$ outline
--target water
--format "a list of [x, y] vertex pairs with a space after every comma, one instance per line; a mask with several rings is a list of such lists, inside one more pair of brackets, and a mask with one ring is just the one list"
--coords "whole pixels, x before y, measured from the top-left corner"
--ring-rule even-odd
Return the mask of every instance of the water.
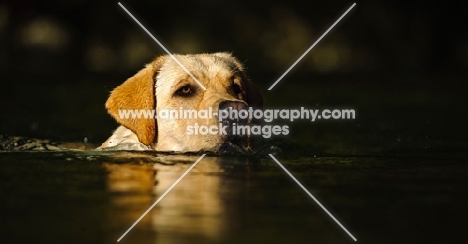
[[[114, 243], [182, 174], [200, 156], [120, 152], [13, 152], [0, 154], [2, 237], [5, 243], [26, 243], [31, 241], [45, 243]], [[334, 222], [268, 157], [207, 156], [153, 209], [122, 239], [121, 243], [305, 243], [352, 243], [351, 238]], [[468, 189], [466, 159], [378, 157], [297, 157], [287, 158], [277, 155], [278, 160], [284, 164], [296, 177], [361, 243], [381, 243], [450, 242], [462, 237]]]

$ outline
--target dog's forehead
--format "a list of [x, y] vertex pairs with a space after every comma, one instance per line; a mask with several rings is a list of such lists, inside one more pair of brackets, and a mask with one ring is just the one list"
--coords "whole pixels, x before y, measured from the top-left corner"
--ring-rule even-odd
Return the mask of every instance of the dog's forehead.
[[[200, 80], [205, 79], [228, 77], [232, 76], [233, 73], [239, 69], [235, 59], [227, 54], [220, 56], [213, 54], [200, 54], [196, 55], [175, 55], [175, 58], [191, 73]], [[175, 79], [180, 79], [189, 76], [174, 59], [168, 57], [166, 62], [162, 66], [159, 72], [161, 77], [167, 77], [169, 76]]]

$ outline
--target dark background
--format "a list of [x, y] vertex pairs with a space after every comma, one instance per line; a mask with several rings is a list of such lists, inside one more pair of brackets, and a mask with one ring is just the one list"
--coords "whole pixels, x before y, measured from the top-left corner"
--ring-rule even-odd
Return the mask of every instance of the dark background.
[[[290, 135], [290, 139], [311, 143], [315, 147], [330, 153], [354, 153], [393, 152], [455, 149], [460, 152], [468, 148], [466, 124], [466, 70], [468, 66], [468, 39], [464, 9], [461, 4], [444, 1], [433, 2], [383, 1], [358, 1], [356, 6], [271, 92], [266, 89], [354, 2], [346, 1], [261, 1], [123, 1], [124, 6], [131, 12], [173, 53], [193, 53], [226, 51], [233, 52], [248, 68], [248, 74], [264, 93], [267, 107], [354, 108], [358, 113], [355, 121], [322, 121], [315, 123], [295, 123]], [[106, 112], [103, 105], [110, 91], [164, 51], [113, 1], [13, 1], [0, 3], [0, 78], [2, 88], [0, 134], [20, 135], [66, 141], [82, 141], [86, 138], [89, 142], [99, 143], [106, 139], [117, 125]]]

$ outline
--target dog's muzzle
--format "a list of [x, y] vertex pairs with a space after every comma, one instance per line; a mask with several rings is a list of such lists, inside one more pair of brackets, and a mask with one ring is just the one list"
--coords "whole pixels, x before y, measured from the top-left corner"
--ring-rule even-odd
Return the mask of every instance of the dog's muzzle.
[[249, 135], [244, 133], [248, 130], [244, 129], [240, 129], [240, 127], [249, 126], [250, 122], [248, 117], [243, 116], [247, 113], [248, 107], [246, 103], [237, 101], [224, 101], [219, 104], [218, 110], [218, 114], [223, 114], [228, 116], [224, 116], [220, 122], [222, 126], [226, 126], [227, 135], [224, 143], [220, 146], [220, 151], [236, 151], [234, 152], [242, 151], [246, 149], [248, 145], [248, 139]]

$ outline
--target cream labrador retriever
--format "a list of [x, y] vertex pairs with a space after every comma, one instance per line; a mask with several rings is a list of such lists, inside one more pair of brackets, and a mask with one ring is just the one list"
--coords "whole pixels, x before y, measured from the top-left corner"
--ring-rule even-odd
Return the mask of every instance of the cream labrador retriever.
[[[235, 151], [248, 149], [250, 145], [250, 137], [246, 135], [238, 136], [228, 133], [197, 133], [187, 129], [195, 126], [209, 128], [222, 125], [232, 126], [233, 123], [242, 123], [242, 121], [218, 120], [217, 112], [223, 109], [233, 109], [240, 110], [249, 107], [256, 109], [262, 109], [263, 98], [254, 85], [246, 76], [242, 64], [229, 53], [213, 53], [215, 54], [175, 55], [176, 59], [207, 89], [205, 90], [183, 70], [177, 62], [169, 56], [160, 56], [111, 92], [106, 104], [107, 111], [121, 125], [108, 140], [103, 143], [98, 149], [118, 150], [146, 150], [187, 152], [192, 151]], [[154, 115], [160, 115], [162, 111], [202, 110], [214, 112], [210, 119], [205, 117], [179, 118], [160, 118], [137, 116], [122, 116], [124, 111], [155, 111]], [[249, 124], [253, 121], [244, 121], [245, 124]]]

